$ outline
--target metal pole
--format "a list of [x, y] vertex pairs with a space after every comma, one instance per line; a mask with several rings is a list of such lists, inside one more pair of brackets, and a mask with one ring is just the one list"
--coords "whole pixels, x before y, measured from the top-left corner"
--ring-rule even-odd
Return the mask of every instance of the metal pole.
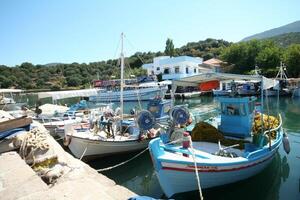
[[264, 132], [263, 128], [264, 126], [263, 116], [264, 104], [264, 94], [263, 89], [264, 91], [263, 87], [264, 89], [263, 84], [264, 86], [263, 81], [263, 77], [262, 75], [261, 84], [261, 125], [262, 123], [261, 129], [262, 135]]
[[123, 44], [123, 39], [124, 35], [125, 34], [121, 33], [121, 79], [120, 88], [121, 86], [120, 91], [120, 101], [121, 117], [121, 121], [120, 130], [122, 134], [122, 129], [123, 113], [123, 95], [124, 79], [124, 61]]

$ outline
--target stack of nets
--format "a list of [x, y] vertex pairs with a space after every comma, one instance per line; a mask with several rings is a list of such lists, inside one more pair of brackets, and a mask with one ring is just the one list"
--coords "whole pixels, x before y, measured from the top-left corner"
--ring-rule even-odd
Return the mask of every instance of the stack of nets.
[[[277, 128], [279, 125], [279, 121], [276, 117], [268, 115], [263, 114], [263, 132], [272, 129]], [[257, 113], [254, 118], [253, 125], [252, 129], [253, 135], [257, 135], [262, 133], [262, 125], [261, 114], [259, 113]], [[270, 131], [270, 135], [272, 139], [276, 139], [276, 131], [272, 131], [271, 133]]]
[[195, 125], [195, 126], [192, 131], [192, 141], [200, 141], [207, 142], [218, 143], [219, 140], [223, 146], [230, 146], [235, 144], [239, 144], [240, 145], [234, 148], [243, 149], [244, 149], [244, 142], [246, 141], [241, 140], [229, 139], [225, 138], [222, 133], [219, 132], [215, 127], [208, 123], [201, 121]]

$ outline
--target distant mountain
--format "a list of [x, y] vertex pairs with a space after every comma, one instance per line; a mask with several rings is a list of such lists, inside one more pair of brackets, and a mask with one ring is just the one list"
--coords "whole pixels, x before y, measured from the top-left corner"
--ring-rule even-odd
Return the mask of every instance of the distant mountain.
[[282, 47], [287, 47], [291, 44], [300, 44], [300, 32], [293, 32], [289, 33], [283, 34], [280, 35], [268, 38], [265, 39], [270, 40], [271, 40], [275, 42], [277, 44]]
[[279, 35], [281, 35], [287, 33], [296, 32], [300, 32], [300, 20], [295, 22], [294, 22], [280, 27], [268, 30], [261, 33], [256, 34], [242, 39], [242, 41], [247, 41], [253, 39], [263, 39], [273, 37]]

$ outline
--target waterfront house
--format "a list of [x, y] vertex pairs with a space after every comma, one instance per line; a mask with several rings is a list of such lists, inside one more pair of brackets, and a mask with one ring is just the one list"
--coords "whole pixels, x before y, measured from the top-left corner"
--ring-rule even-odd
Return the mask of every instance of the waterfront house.
[[212, 59], [207, 60], [202, 63], [202, 67], [206, 68], [210, 68], [211, 69], [215, 72], [223, 72], [223, 68], [222, 70], [224, 64], [226, 63], [221, 60], [214, 58], [210, 58]]
[[157, 75], [162, 74], [162, 79], [165, 80], [177, 80], [186, 77], [199, 74], [202, 73], [213, 72], [213, 69], [210, 68], [205, 66], [202, 66], [203, 62], [203, 58], [186, 56], [171, 57], [167, 56], [159, 56], [161, 57], [156, 57], [153, 59], [153, 63], [146, 64], [142, 65], [143, 68], [147, 70], [147, 74], [150, 75]]

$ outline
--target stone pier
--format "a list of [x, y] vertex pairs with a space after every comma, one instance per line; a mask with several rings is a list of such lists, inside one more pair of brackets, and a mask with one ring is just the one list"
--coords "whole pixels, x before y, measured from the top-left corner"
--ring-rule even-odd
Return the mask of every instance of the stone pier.
[[67, 199], [102, 200], [123, 200], [135, 196], [136, 194], [124, 187], [116, 184], [114, 181], [101, 174], [83, 162], [75, 158], [71, 155], [64, 151], [62, 147], [52, 138], [52, 143], [59, 155], [66, 163], [70, 168], [67, 173], [65, 173], [59, 178], [55, 184], [48, 185], [24, 162], [17, 152], [13, 151], [1, 154], [0, 157], [0, 200], [13, 200], [17, 199], [22, 200], [36, 200], [40, 199], [47, 200]]

